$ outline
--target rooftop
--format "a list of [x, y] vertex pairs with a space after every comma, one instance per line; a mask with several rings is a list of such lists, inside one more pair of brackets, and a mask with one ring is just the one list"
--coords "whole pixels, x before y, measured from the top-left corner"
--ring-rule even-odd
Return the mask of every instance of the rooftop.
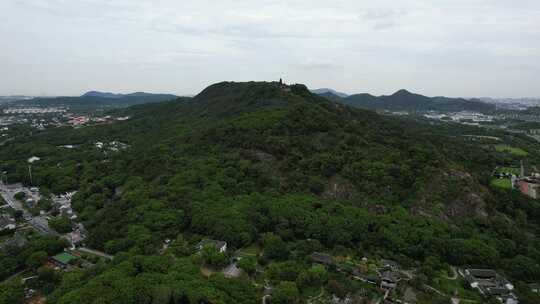
[[0, 228], [11, 224], [15, 224], [15, 220], [11, 218], [3, 216], [0, 216]]
[[53, 261], [54, 259], [55, 261], [65, 265], [69, 264], [70, 262], [77, 259], [76, 257], [66, 252], [63, 252], [52, 257]]
[[468, 269], [466, 270], [465, 270], [467, 275], [469, 275], [474, 278], [485, 279], [494, 278], [498, 275], [497, 274], [494, 270], [488, 269]]
[[385, 259], [382, 260], [383, 267], [399, 268], [397, 267], [399, 267], [399, 263], [396, 262], [396, 261]]
[[396, 282], [399, 280], [399, 274], [394, 272], [388, 271], [386, 271], [381, 274], [381, 280], [387, 281]]

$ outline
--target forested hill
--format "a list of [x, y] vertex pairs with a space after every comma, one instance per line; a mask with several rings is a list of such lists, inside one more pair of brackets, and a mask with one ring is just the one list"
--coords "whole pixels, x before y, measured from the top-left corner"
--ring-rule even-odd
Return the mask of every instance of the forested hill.
[[377, 110], [400, 111], [408, 111], [412, 112], [425, 111], [439, 111], [450, 112], [467, 111], [490, 112], [495, 110], [495, 106], [478, 100], [469, 100], [461, 98], [435, 97], [429, 97], [412, 93], [406, 90], [400, 90], [393, 94], [386, 96], [375, 96], [368, 94], [356, 94], [345, 97], [341, 97], [331, 93], [327, 92], [320, 95], [334, 101], [339, 102], [356, 107], [361, 108]]
[[38, 97], [22, 101], [17, 101], [14, 105], [35, 105], [51, 107], [52, 106], [67, 106], [74, 111], [94, 111], [97, 109], [106, 109], [123, 108], [135, 105], [160, 102], [177, 99], [178, 96], [167, 94], [153, 94], [140, 92], [129, 94], [115, 94], [92, 91], [86, 93], [81, 96], [71, 97], [58, 97], [50, 98]]
[[[165, 239], [175, 239], [191, 248], [203, 237], [227, 241], [231, 249], [257, 245], [267, 251], [261, 264], [283, 262], [306, 268], [306, 256], [314, 251], [324, 251], [342, 255], [394, 258], [407, 267], [425, 267], [428, 260], [432, 273], [450, 265], [497, 268], [513, 279], [525, 282], [540, 279], [540, 243], [537, 237], [540, 215], [539, 203], [510, 192], [494, 192], [488, 188], [487, 179], [501, 155], [456, 136], [445, 136], [445, 130], [346, 106], [313, 94], [303, 85], [282, 86], [277, 83], [241, 83], [223, 82], [211, 86], [193, 98], [139, 106], [119, 111], [132, 117], [129, 121], [108, 125], [71, 130], [63, 129], [47, 131], [8, 143], [0, 152], [3, 170], [10, 171], [10, 178], [26, 181], [26, 155], [36, 155], [42, 158], [32, 166], [35, 183], [56, 193], [78, 189], [72, 204], [90, 233], [87, 245], [118, 256], [111, 268], [67, 278], [49, 299], [53, 303], [92, 303], [96, 298], [122, 302], [118, 295], [129, 294], [136, 301], [151, 299], [156, 291], [173, 290], [175, 295], [190, 298], [176, 303], [255, 303], [253, 287], [244, 281], [200, 280], [190, 260], [180, 256], [190, 255], [191, 250], [177, 250], [175, 260], [163, 256], [147, 259], [142, 257], [157, 255]], [[120, 141], [129, 146], [117, 153], [95, 149], [96, 142]], [[272, 249], [268, 239], [279, 246], [279, 254], [269, 254]], [[78, 145], [72, 150], [59, 150], [58, 145]], [[286, 281], [296, 281], [295, 272]]]

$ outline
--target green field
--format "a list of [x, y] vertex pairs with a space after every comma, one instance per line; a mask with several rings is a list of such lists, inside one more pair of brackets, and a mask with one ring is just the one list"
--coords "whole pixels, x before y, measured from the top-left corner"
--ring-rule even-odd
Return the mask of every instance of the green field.
[[512, 188], [510, 179], [492, 179], [490, 184], [495, 187], [506, 189], [510, 189]]
[[499, 167], [498, 169], [497, 167], [496, 173], [510, 173], [515, 175], [519, 175], [520, 173], [520, 168], [512, 167]]
[[252, 244], [251, 246], [243, 248], [237, 251], [237, 255], [241, 257], [246, 257], [250, 256], [252, 257], [256, 257], [261, 253], [262, 249], [258, 246], [256, 244]]
[[501, 152], [506, 152], [516, 156], [527, 156], [528, 154], [529, 153], [520, 148], [517, 148], [502, 144], [495, 146], [496, 151]]

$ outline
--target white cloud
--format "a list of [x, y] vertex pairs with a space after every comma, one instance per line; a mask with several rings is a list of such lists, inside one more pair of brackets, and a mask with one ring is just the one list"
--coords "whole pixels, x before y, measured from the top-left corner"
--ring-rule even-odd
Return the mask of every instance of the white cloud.
[[362, 91], [384, 94], [400, 88], [407, 88], [433, 95], [540, 95], [536, 81], [540, 76], [540, 1], [522, 0], [519, 5], [503, 0], [405, 0], [353, 1], [291, 0], [287, 1], [267, 0], [180, 1], [172, 0], [2, 0], [0, 4], [0, 36], [7, 47], [0, 49], [0, 64], [3, 68], [0, 78], [0, 94], [23, 93], [77, 94], [88, 88], [106, 88], [113, 91], [130, 91], [141, 90], [183, 93], [194, 93], [213, 81], [288, 78], [295, 82], [303, 82], [313, 87], [332, 87], [349, 92]]

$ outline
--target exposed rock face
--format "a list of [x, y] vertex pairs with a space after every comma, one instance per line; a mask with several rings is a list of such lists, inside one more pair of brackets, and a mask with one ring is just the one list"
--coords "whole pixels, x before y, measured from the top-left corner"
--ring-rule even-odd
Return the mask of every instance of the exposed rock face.
[[388, 213], [388, 208], [382, 205], [376, 204], [374, 205], [370, 205], [368, 209], [371, 213], [379, 215], [382, 215]]
[[483, 198], [479, 194], [475, 193], [467, 193], [462, 196], [456, 199], [446, 206], [445, 215], [449, 218], [454, 218], [475, 216], [484, 218], [488, 215], [486, 211], [486, 204]]
[[486, 189], [481, 186], [468, 172], [453, 170], [448, 173], [448, 178], [461, 186], [461, 194], [454, 199], [451, 198], [444, 211], [444, 215], [449, 218], [474, 217], [479, 217], [483, 218], [487, 217], [485, 197], [490, 194]]
[[264, 162], [273, 162], [277, 159], [274, 156], [268, 153], [260, 151], [254, 151], [253, 154], [259, 161]]
[[324, 198], [340, 200], [345, 200], [353, 198], [355, 192], [354, 185], [347, 180], [339, 176], [335, 175], [330, 178], [328, 182], [322, 195]]
[[276, 161], [276, 157], [273, 155], [269, 153], [259, 150], [243, 150], [242, 152], [244, 157], [248, 158], [249, 159], [258, 161], [264, 163], [271, 163], [275, 161]]
[[433, 178], [423, 192], [419, 204], [412, 209], [412, 212], [419, 215], [439, 217], [444, 220], [458, 219], [466, 217], [477, 217], [484, 218], [488, 216], [486, 199], [490, 192], [479, 184], [477, 180], [469, 173], [465, 171], [455, 170], [450, 170]]

